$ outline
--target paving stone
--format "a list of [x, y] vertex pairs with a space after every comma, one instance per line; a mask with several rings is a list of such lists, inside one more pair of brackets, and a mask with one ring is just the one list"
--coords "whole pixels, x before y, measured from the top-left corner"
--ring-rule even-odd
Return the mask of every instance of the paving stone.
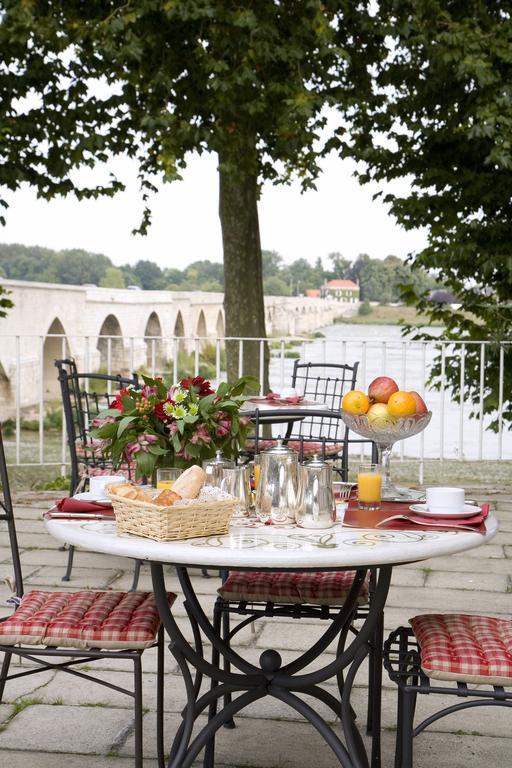
[[9, 749], [32, 751], [39, 750], [46, 752], [92, 754], [107, 754], [132, 727], [134, 719], [128, 710], [103, 707], [82, 707], [36, 704], [25, 708], [14, 717], [0, 734], [0, 750]]
[[[511, 563], [505, 558], [501, 559], [495, 558], [487, 560], [481, 560], [474, 558], [470, 561], [461, 554], [445, 557], [433, 558], [423, 561], [421, 568], [425, 571], [443, 571], [458, 572], [487, 573], [509, 573], [511, 568]], [[417, 564], [410, 564], [408, 565], [403, 565], [393, 570], [408, 571], [413, 568], [418, 568]]]
[[14, 708], [8, 704], [4, 703], [0, 705], [0, 724], [3, 723], [10, 717], [14, 710]]
[[108, 588], [112, 588], [118, 574], [114, 569], [86, 568], [77, 566], [72, 569], [73, 580], [72, 585], [62, 582], [62, 578], [63, 572], [61, 568], [49, 567], [41, 566], [29, 576], [24, 578], [26, 588], [31, 587], [47, 587], [61, 588], [62, 585], [77, 589], [82, 589], [103, 590]]
[[468, 591], [467, 589], [446, 589], [436, 588], [431, 590], [427, 588], [400, 587], [391, 590], [387, 604], [391, 607], [409, 607], [420, 606], [422, 610], [432, 612], [432, 610], [443, 611], [466, 611], [473, 612], [486, 611], [490, 604], [495, 613], [510, 614], [511, 602], [510, 595], [493, 592]]
[[[457, 589], [487, 591], [506, 592], [509, 584], [509, 574], [477, 573], [458, 573], [456, 574], [448, 572], [435, 572], [427, 575], [425, 587], [429, 589], [440, 587], [441, 588], [448, 588], [453, 587]], [[510, 572], [512, 575], [512, 562]]]
[[[10, 768], [27, 768], [27, 765], [37, 765], [37, 768], [133, 768], [133, 757], [122, 757], [61, 754], [39, 752], [31, 751], [30, 756], [30, 762], [27, 761], [27, 751], [17, 751], [5, 750], [4, 754]], [[158, 768], [157, 760], [144, 759], [144, 768]]]
[[[56, 673], [53, 671], [40, 671], [35, 674], [24, 677], [12, 679], [7, 681], [4, 689], [3, 700], [7, 703], [12, 703], [22, 698], [28, 699], [37, 699], [41, 698], [41, 691], [43, 691], [46, 685], [52, 681]], [[36, 665], [24, 660], [22, 664], [15, 664], [11, 661], [10, 673], [21, 672]]]

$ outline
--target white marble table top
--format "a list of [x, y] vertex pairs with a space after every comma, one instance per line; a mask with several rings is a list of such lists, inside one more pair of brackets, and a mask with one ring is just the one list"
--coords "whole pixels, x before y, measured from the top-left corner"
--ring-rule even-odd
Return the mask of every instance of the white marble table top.
[[232, 526], [230, 534], [167, 542], [160, 542], [127, 534], [118, 534], [114, 521], [79, 521], [45, 520], [48, 532], [58, 540], [93, 551], [144, 560], [213, 568], [225, 567], [229, 569], [274, 569], [279, 570], [310, 569], [319, 570], [415, 562], [438, 556], [453, 554], [483, 545], [497, 533], [498, 523], [492, 514], [486, 520], [486, 534], [466, 531], [439, 532], [426, 530], [412, 531], [384, 531], [373, 529], [358, 529], [343, 527], [339, 524], [330, 529], [309, 531], [298, 528], [281, 529], [269, 526], [254, 528]]

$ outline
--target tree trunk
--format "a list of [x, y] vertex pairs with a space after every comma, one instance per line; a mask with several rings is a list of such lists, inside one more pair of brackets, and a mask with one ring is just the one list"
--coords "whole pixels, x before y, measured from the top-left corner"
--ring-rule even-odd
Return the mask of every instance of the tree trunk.
[[[261, 249], [257, 201], [259, 190], [256, 176], [238, 170], [234, 173], [223, 169], [223, 158], [219, 154], [219, 213], [222, 231], [224, 262], [224, 305], [227, 337], [266, 338]], [[242, 371], [239, 365], [239, 342], [227, 342], [226, 347], [228, 381], [232, 381], [242, 374], [250, 374], [260, 379], [261, 365], [261, 356], [263, 352], [263, 370], [262, 391], [267, 392], [269, 388], [268, 377], [269, 352], [267, 342], [261, 347], [260, 342], [243, 341]], [[229, 163], [228, 168], [234, 167]]]

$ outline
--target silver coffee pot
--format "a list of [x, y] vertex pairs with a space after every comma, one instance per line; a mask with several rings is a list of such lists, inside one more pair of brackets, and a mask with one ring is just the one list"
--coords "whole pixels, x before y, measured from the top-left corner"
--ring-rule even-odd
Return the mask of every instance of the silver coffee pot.
[[300, 503], [297, 508], [296, 519], [297, 524], [304, 528], [313, 529], [329, 528], [333, 526], [336, 518], [333, 488], [332, 467], [315, 454], [312, 459], [300, 467], [301, 485]]
[[298, 464], [298, 453], [284, 445], [280, 438], [276, 446], [264, 451], [260, 455], [260, 476], [256, 496], [256, 512], [260, 520], [264, 522], [271, 520], [274, 524], [281, 525], [295, 521], [296, 512], [300, 494]]

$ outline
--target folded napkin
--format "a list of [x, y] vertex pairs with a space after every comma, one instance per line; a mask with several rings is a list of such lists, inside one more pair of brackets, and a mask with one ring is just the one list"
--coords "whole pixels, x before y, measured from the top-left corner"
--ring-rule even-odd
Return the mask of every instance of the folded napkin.
[[47, 519], [111, 519], [115, 517], [111, 502], [102, 503], [82, 500], [71, 497], [67, 497], [62, 499], [43, 515]]
[[489, 513], [489, 504], [483, 504], [480, 512], [472, 516], [459, 518], [425, 517], [413, 512], [402, 503], [390, 502], [383, 502], [380, 511], [373, 513], [361, 513], [358, 509], [357, 500], [351, 500], [344, 517], [343, 524], [350, 527], [364, 527], [361, 522], [361, 514], [373, 518], [373, 527], [388, 530], [416, 530], [420, 528], [439, 531], [461, 530], [478, 532], [484, 534], [486, 530], [485, 521]]

